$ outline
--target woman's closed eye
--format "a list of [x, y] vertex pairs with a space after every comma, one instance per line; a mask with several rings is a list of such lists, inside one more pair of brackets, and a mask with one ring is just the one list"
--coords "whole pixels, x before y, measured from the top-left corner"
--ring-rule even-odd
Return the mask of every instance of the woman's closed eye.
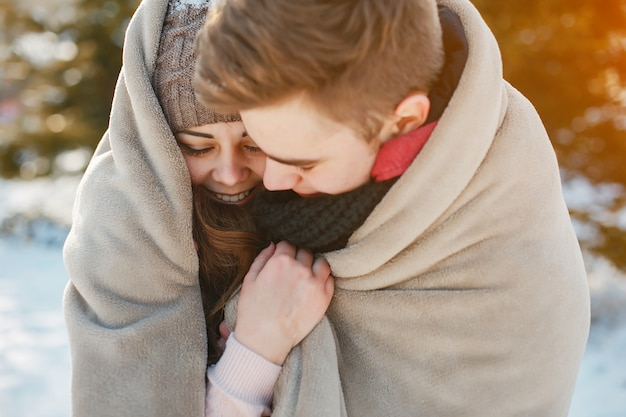
[[257, 153], [261, 153], [262, 151], [250, 137], [247, 132], [248, 131], [244, 131], [241, 136], [243, 140], [243, 149], [248, 152], [253, 154]]
[[259, 153], [263, 151], [258, 147], [254, 145], [247, 144], [242, 147], [248, 152], [253, 153]]
[[178, 143], [178, 144], [182, 152], [189, 156], [197, 157], [208, 153], [212, 151], [216, 147], [212, 146], [202, 147], [201, 148], [189, 146], [189, 145], [179, 142]]

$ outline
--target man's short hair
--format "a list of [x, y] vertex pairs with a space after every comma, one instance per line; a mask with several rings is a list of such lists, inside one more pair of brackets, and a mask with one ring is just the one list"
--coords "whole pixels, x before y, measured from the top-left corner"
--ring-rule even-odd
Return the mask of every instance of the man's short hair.
[[435, 0], [218, 0], [208, 15], [206, 23], [197, 38], [196, 88], [206, 105], [221, 112], [236, 112], [275, 103], [302, 93], [314, 107], [333, 120], [350, 126], [368, 140], [378, 134], [384, 121], [407, 95], [414, 91], [428, 92], [436, 80], [444, 61], [442, 34]]

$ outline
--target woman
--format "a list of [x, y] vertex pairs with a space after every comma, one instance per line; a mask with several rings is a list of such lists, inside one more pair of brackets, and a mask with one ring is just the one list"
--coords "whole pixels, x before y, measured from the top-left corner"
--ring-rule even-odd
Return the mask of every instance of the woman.
[[[193, 0], [182, 1], [144, 0], [129, 24], [124, 46], [123, 65], [113, 101], [109, 128], [98, 147], [77, 192], [72, 229], [64, 246], [64, 257], [70, 278], [64, 301], [72, 358], [72, 412], [73, 416], [199, 415], [206, 410], [207, 415], [268, 414], [274, 381], [288, 352], [315, 326], [328, 306], [333, 289], [327, 263], [285, 243], [269, 244], [251, 264], [261, 245], [243, 205], [251, 200], [260, 185], [264, 159], [244, 130], [238, 115], [220, 115], [203, 108], [195, 99], [191, 85], [194, 36], [204, 20], [209, 2]], [[237, 310], [237, 322], [222, 354], [218, 335], [224, 304], [242, 283]], [[207, 360], [217, 363], [209, 371], [208, 390], [204, 390]], [[188, 386], [183, 395], [168, 395], [172, 387]], [[192, 184], [196, 201], [192, 208]], [[243, 375], [244, 387], [237, 381]]]

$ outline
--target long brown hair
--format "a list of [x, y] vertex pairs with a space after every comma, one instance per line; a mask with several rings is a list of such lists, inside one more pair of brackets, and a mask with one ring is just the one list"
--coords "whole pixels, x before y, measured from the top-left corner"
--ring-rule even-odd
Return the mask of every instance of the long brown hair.
[[240, 285], [252, 262], [265, 243], [258, 235], [250, 212], [243, 207], [221, 204], [213, 199], [204, 187], [194, 185], [193, 192], [194, 209], [193, 222], [193, 235], [196, 243], [199, 260], [199, 278], [208, 339], [208, 364], [216, 363], [222, 352], [217, 342], [220, 338], [219, 325], [224, 318], [224, 307]]

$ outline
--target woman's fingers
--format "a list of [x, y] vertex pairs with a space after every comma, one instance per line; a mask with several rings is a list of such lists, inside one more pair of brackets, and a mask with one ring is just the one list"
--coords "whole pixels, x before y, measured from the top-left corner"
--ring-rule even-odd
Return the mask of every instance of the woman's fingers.
[[285, 255], [292, 259], [294, 259], [299, 263], [309, 268], [311, 267], [314, 258], [311, 252], [307, 249], [297, 248], [293, 245], [285, 241], [280, 241], [276, 246], [276, 250], [274, 253], [276, 256], [281, 255]]
[[306, 336], [321, 320], [329, 304], [334, 291], [334, 281], [330, 274], [330, 267], [324, 258], [315, 259], [310, 251], [296, 248], [286, 242], [279, 242], [273, 251], [268, 250], [250, 273], [253, 277], [244, 281], [237, 308], [237, 323], [235, 334], [239, 342], [256, 353], [277, 364], [282, 364], [290, 350]]
[[334, 293], [334, 279], [333, 277], [329, 275], [324, 288], [326, 293], [330, 300]]
[[311, 252], [305, 249], [298, 249], [295, 257], [296, 261], [309, 268], [310, 268], [313, 262], [313, 256]]
[[222, 321], [219, 326], [219, 330], [221, 338], [225, 340], [227, 340], [229, 337], [231, 332], [227, 325], [225, 321]]
[[313, 275], [317, 278], [325, 278], [329, 276], [331, 271], [330, 266], [324, 257], [319, 257], [315, 259], [311, 268]]
[[222, 352], [225, 351], [226, 346], [226, 342], [228, 339], [231, 333], [225, 321], [222, 321], [219, 326], [220, 339], [217, 342], [218, 346], [221, 350]]
[[334, 278], [330, 275], [331, 271], [330, 267], [328, 263], [325, 258], [320, 258], [316, 259], [312, 266], [312, 272], [315, 278], [322, 280], [323, 289], [329, 301], [334, 293]]
[[249, 280], [255, 280], [267, 262], [273, 255], [276, 249], [276, 245], [272, 242], [265, 248], [259, 253], [251, 265], [248, 272], [244, 278], [244, 281]]
[[274, 253], [276, 255], [285, 255], [292, 259], [295, 258], [296, 254], [296, 247], [285, 241], [280, 241], [280, 242], [276, 244], [276, 249]]

